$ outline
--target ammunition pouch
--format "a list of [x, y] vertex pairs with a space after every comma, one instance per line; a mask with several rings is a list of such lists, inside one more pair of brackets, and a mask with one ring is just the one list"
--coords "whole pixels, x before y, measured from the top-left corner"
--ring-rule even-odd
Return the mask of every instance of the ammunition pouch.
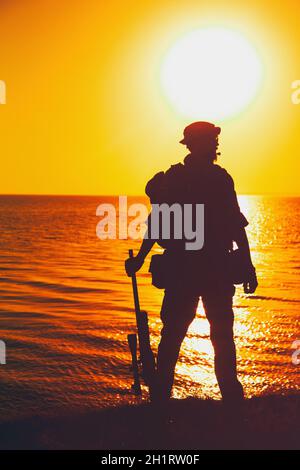
[[152, 284], [156, 287], [160, 289], [165, 289], [167, 283], [168, 273], [167, 258], [165, 254], [155, 254], [157, 255], [152, 255], [151, 261], [150, 263], [149, 272], [151, 272], [152, 278]]

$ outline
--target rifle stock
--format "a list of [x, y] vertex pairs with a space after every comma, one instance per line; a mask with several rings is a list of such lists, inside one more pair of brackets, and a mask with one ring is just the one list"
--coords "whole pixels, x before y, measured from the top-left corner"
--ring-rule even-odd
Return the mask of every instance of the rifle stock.
[[134, 382], [132, 385], [132, 389], [136, 395], [140, 395], [142, 394], [140, 382], [139, 377], [138, 365], [137, 354], [137, 338], [136, 334], [128, 334], [127, 338], [132, 360], [132, 367]]
[[[137, 329], [138, 343], [139, 347], [140, 357], [142, 368], [142, 376], [144, 381], [147, 386], [151, 387], [154, 379], [155, 373], [155, 359], [151, 347], [149, 330], [148, 321], [148, 315], [146, 311], [141, 311], [140, 306], [137, 285], [136, 275], [134, 273], [131, 278], [132, 278], [132, 282], [134, 301]], [[129, 257], [132, 258], [133, 256], [133, 250], [129, 250]]]

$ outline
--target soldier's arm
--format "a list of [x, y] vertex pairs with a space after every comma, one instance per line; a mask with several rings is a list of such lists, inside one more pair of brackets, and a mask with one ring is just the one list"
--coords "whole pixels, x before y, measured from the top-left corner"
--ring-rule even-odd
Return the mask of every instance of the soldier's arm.
[[143, 263], [148, 254], [151, 250], [154, 244], [155, 244], [155, 240], [147, 239], [149, 238], [144, 238], [139, 250], [139, 251], [136, 257], [139, 260]]
[[138, 254], [134, 257], [132, 258], [128, 258], [125, 262], [125, 267], [127, 275], [130, 276], [139, 270], [142, 266], [144, 262], [146, 257], [151, 250], [155, 242], [155, 241], [150, 239], [144, 238], [139, 250]]
[[247, 235], [244, 227], [237, 230], [234, 239], [241, 253], [244, 260], [245, 266], [245, 277], [243, 285], [245, 293], [254, 293], [258, 285], [255, 268], [252, 263], [250, 250]]
[[[141, 268], [144, 262], [146, 257], [151, 250], [156, 241], [156, 240], [148, 236], [150, 231], [151, 231], [150, 226], [151, 214], [150, 214], [147, 221], [148, 229], [146, 232], [138, 253], [134, 258], [128, 258], [125, 262], [125, 268], [128, 276], [130, 276]], [[165, 172], [158, 172], [147, 184], [145, 189], [146, 195], [150, 198], [151, 204], [160, 203], [163, 199], [162, 194], [164, 190], [165, 178]]]
[[229, 174], [226, 174], [226, 195], [225, 200], [227, 200], [229, 211], [229, 221], [232, 228], [233, 241], [235, 241], [242, 255], [245, 272], [244, 289], [245, 293], [254, 293], [258, 285], [257, 281], [255, 268], [252, 262], [249, 244], [247, 234], [245, 228], [248, 224], [248, 222], [244, 215], [241, 213], [235, 189], [233, 180]]
[[234, 236], [234, 240], [243, 255], [245, 262], [249, 265], [249, 269], [253, 267], [248, 239], [245, 228], [244, 227], [240, 227], [236, 232]]
[[152, 239], [148, 236], [149, 232], [149, 220], [150, 216], [149, 214], [147, 225], [148, 225], [148, 229], [146, 232], [138, 253], [135, 257], [131, 258], [128, 258], [125, 262], [125, 267], [127, 275], [130, 276], [139, 270], [142, 266], [148, 254], [151, 250], [156, 241], [155, 239]]

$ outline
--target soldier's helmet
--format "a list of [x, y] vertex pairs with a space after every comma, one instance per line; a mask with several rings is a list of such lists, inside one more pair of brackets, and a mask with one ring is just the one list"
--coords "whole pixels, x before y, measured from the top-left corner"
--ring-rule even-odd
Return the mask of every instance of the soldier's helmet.
[[192, 123], [185, 128], [183, 133], [185, 137], [179, 142], [182, 144], [186, 144], [197, 141], [204, 140], [216, 139], [221, 132], [221, 128], [216, 126], [211, 123], [203, 121], [200, 121]]

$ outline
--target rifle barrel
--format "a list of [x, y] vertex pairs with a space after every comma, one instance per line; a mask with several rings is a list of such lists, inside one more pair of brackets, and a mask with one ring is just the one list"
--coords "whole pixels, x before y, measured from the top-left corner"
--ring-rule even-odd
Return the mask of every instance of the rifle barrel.
[[[146, 385], [150, 386], [153, 381], [155, 372], [155, 359], [151, 347], [149, 333], [148, 321], [148, 317], [147, 312], [140, 310], [139, 298], [138, 293], [136, 274], [131, 275], [134, 298], [134, 302], [136, 319], [137, 329], [137, 334], [140, 356], [142, 367], [142, 374], [144, 381]], [[131, 248], [129, 251], [129, 257], [133, 259], [133, 251]]]
[[[134, 299], [135, 311], [137, 318], [138, 321], [138, 315], [140, 311], [140, 307], [138, 291], [137, 286], [136, 274], [134, 273], [131, 278], [132, 278], [132, 283]], [[133, 255], [133, 250], [131, 249], [129, 249], [129, 257], [131, 258], [135, 257]]]

